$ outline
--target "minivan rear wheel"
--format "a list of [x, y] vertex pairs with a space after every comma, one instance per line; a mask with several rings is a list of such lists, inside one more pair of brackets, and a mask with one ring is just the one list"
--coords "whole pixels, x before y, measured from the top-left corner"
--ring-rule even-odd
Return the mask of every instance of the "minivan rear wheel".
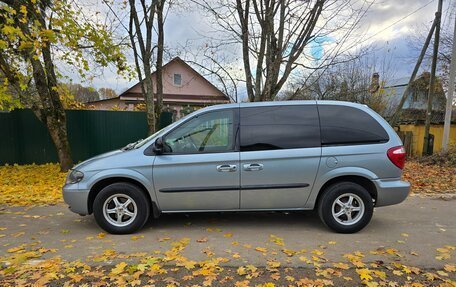
[[373, 213], [373, 201], [371, 196], [365, 188], [358, 184], [351, 182], [342, 182], [329, 186], [324, 192], [318, 204], [318, 212], [323, 223], [333, 230], [340, 233], [354, 233], [364, 228], [371, 220]]
[[97, 195], [93, 204], [93, 211], [95, 219], [99, 226], [109, 233], [116, 234], [127, 234], [132, 233], [140, 229], [146, 222], [149, 217], [150, 211], [150, 207], [147, 198], [140, 188], [130, 183], [113, 183], [102, 189]]

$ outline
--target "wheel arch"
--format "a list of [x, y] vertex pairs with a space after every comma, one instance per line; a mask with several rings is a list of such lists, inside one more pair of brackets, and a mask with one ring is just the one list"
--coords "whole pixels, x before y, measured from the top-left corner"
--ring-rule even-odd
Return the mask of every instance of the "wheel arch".
[[318, 204], [323, 195], [327, 189], [328, 187], [341, 182], [352, 182], [358, 184], [367, 190], [371, 196], [374, 201], [374, 206], [377, 199], [377, 190], [375, 185], [371, 180], [366, 177], [365, 177], [358, 175], [341, 175], [343, 176], [339, 176], [332, 178], [324, 183], [320, 189], [319, 189], [317, 197], [315, 201], [315, 205], [313, 206], [318, 206]]
[[158, 217], [159, 211], [156, 203], [152, 199], [150, 194], [144, 184], [137, 180], [132, 178], [121, 176], [112, 176], [114, 177], [109, 177], [98, 180], [90, 189], [87, 202], [88, 213], [91, 214], [93, 213], [93, 204], [96, 197], [101, 190], [110, 184], [123, 182], [132, 184], [140, 188], [145, 195], [152, 210], [154, 217]]

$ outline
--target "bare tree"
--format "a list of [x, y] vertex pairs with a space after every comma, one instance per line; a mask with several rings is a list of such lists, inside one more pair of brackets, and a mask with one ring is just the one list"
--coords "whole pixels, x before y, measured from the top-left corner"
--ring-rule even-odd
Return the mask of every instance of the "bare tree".
[[[320, 65], [334, 59], [341, 50], [343, 44], [351, 33], [370, 4], [366, 1], [356, 7], [348, 0], [338, 1], [320, 0], [310, 1], [288, 0], [238, 0], [234, 1], [224, 0], [213, 1], [203, 0], [195, 1], [213, 15], [216, 25], [229, 35], [223, 39], [224, 42], [231, 43], [235, 42], [240, 44], [245, 75], [245, 83], [248, 97], [250, 101], [266, 101], [274, 99], [285, 84], [292, 73], [298, 68], [311, 68], [317, 61]], [[332, 50], [325, 53], [325, 59], [311, 59], [306, 51], [312, 43], [324, 42], [328, 39], [327, 48]], [[330, 36], [335, 32], [339, 33], [337, 41], [331, 40]]]
[[384, 87], [394, 76], [394, 63], [390, 54], [384, 54], [376, 57], [373, 46], [353, 54], [347, 55], [348, 61], [326, 68], [328, 69], [318, 70], [310, 75], [299, 77], [300, 80], [295, 81], [289, 84], [286, 91], [280, 94], [280, 98], [285, 100], [296, 99], [335, 100], [347, 101], [365, 104], [381, 114], [385, 111], [387, 102]]
[[[149, 6], [146, 0], [129, 0], [130, 10], [130, 16], [128, 32], [130, 39], [133, 52], [137, 75], [145, 101], [147, 117], [148, 129], [149, 134], [151, 134], [155, 131], [156, 125], [153, 84], [151, 76], [152, 72], [153, 49], [154, 47], [152, 41], [154, 25], [154, 19], [158, 1], [153, 1]], [[139, 12], [137, 8], [137, 1], [142, 9]]]
[[[149, 133], [153, 133], [158, 126], [161, 112], [163, 108], [163, 82], [162, 77], [163, 57], [165, 49], [164, 34], [165, 36], [164, 27], [167, 14], [171, 6], [177, 0], [154, 0], [150, 1], [144, 0], [128, 0], [128, 3], [122, 4], [116, 4], [106, 0], [103, 0], [116, 20], [119, 26], [123, 28], [128, 33], [135, 63], [136, 72], [140, 85], [142, 94], [144, 95]], [[127, 15], [129, 19], [128, 27], [122, 22], [125, 17], [123, 10], [128, 6], [129, 8]], [[156, 78], [155, 87], [151, 76], [155, 65]], [[156, 35], [156, 43], [154, 40]]]

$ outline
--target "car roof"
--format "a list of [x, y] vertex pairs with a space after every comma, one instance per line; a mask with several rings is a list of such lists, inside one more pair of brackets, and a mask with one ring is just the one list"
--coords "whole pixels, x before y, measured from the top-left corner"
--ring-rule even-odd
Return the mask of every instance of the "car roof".
[[254, 102], [247, 102], [226, 104], [222, 104], [209, 106], [202, 109], [199, 111], [204, 112], [214, 110], [222, 109], [240, 107], [242, 108], [253, 107], [282, 106], [303, 105], [336, 105], [349, 106], [357, 108], [366, 109], [368, 106], [356, 103], [341, 101], [319, 100], [318, 101], [314, 100], [295, 100], [293, 101], [276, 101]]

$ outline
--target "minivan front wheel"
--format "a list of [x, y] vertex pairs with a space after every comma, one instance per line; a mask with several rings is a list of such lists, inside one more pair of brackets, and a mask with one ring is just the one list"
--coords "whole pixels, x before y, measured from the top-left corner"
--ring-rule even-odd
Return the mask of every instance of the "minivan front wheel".
[[117, 234], [125, 234], [132, 233], [140, 229], [146, 222], [149, 217], [150, 209], [148, 200], [140, 188], [135, 185], [128, 183], [114, 183], [107, 186], [98, 193], [93, 204], [93, 210], [95, 219], [100, 227], [110, 233]]
[[358, 231], [365, 227], [370, 221], [373, 214], [373, 203], [372, 198], [368, 191], [363, 187], [355, 183], [349, 182], [343, 182], [339, 183], [336, 183], [325, 190], [319, 203], [318, 208], [319, 215], [322, 221], [330, 228], [339, 233], [353, 233]]

